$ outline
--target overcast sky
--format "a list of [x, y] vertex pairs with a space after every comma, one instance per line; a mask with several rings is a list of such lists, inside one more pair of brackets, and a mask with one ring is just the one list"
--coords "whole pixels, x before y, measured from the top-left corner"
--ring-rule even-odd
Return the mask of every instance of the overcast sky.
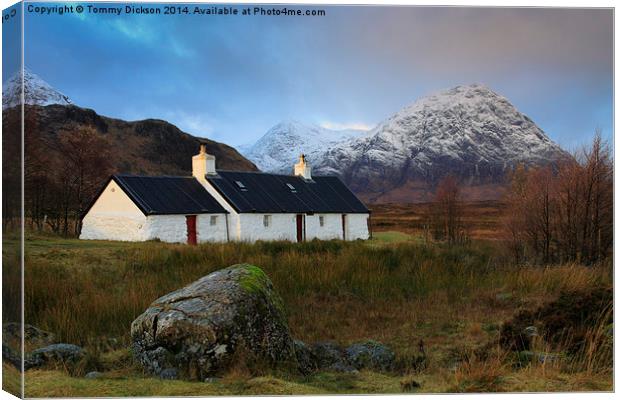
[[122, 15], [118, 16], [83, 14], [41, 16], [25, 13], [25, 65], [71, 98], [78, 105], [95, 109], [99, 114], [130, 120], [158, 118], [170, 121], [189, 133], [236, 145], [252, 142], [281, 120], [296, 119], [329, 127], [371, 127], [421, 96], [460, 84], [482, 83], [508, 98], [518, 109], [532, 118], [550, 137], [569, 149], [587, 141], [598, 126], [609, 139], [613, 134], [613, 16], [611, 10], [405, 7], [324, 7], [327, 16], [315, 17]]

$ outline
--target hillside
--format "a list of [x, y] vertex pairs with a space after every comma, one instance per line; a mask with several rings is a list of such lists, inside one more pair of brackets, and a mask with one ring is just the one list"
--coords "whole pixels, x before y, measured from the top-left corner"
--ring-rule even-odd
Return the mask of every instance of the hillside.
[[[106, 141], [112, 157], [111, 162], [118, 173], [126, 173], [156, 175], [191, 175], [191, 157], [197, 153], [200, 139], [207, 142], [208, 151], [217, 157], [217, 167], [223, 169], [252, 171], [257, 169], [254, 164], [243, 157], [233, 148], [224, 144], [206, 139], [201, 139], [184, 132], [166, 121], [153, 119], [130, 122], [98, 115], [95, 111], [71, 105], [52, 104], [47, 106], [27, 105], [25, 109], [26, 130], [32, 134], [34, 140], [43, 140], [53, 152], [59, 133], [87, 127], [93, 127]], [[12, 124], [18, 123], [19, 108], [4, 110], [3, 125], [10, 130]]]

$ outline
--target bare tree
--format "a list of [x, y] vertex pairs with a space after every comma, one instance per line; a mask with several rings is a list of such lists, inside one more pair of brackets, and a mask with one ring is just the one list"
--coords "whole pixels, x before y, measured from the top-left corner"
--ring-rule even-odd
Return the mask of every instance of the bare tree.
[[463, 224], [462, 217], [463, 211], [459, 185], [457, 179], [450, 175], [442, 179], [439, 183], [437, 187], [433, 203], [431, 204], [429, 212], [430, 216], [430, 224], [433, 235], [436, 240], [444, 240], [452, 244], [465, 242], [467, 236]]
[[562, 161], [553, 171], [550, 167], [527, 169], [519, 167], [511, 176], [512, 184], [507, 199], [508, 205], [504, 219], [505, 232], [509, 247], [518, 262], [527, 260], [543, 263], [573, 261], [593, 264], [607, 257], [610, 253], [613, 241], [613, 164], [609, 147], [597, 132], [590, 146], [584, 148], [571, 159]]
[[25, 185], [24, 200], [27, 221], [30, 227], [39, 231], [48, 228], [53, 232], [65, 236], [79, 235], [81, 228], [81, 217], [85, 209], [107, 177], [112, 173], [112, 169], [107, 140], [93, 128], [87, 127], [59, 132], [57, 137], [42, 137], [36, 127], [36, 121], [32, 120], [25, 125]]
[[59, 150], [65, 160], [63, 176], [59, 177], [62, 188], [63, 234], [68, 235], [70, 217], [74, 221], [74, 234], [79, 235], [81, 228], [81, 217], [86, 207], [96, 193], [97, 189], [112, 171], [107, 141], [100, 136], [94, 128], [86, 127], [81, 129], [62, 133], [59, 138]]

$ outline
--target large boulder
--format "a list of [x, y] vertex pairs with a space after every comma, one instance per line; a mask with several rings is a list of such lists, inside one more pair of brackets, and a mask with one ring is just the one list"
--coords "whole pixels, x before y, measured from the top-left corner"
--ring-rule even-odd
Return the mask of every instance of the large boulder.
[[198, 280], [183, 288], [166, 295], [153, 302], [148, 309], [133, 322], [131, 328], [133, 354], [148, 372], [160, 376], [163, 371], [176, 369], [181, 378], [203, 380], [224, 370], [241, 357], [261, 365], [296, 367], [294, 347], [281, 298], [276, 293], [270, 280], [260, 268], [246, 264], [239, 264], [217, 271]]

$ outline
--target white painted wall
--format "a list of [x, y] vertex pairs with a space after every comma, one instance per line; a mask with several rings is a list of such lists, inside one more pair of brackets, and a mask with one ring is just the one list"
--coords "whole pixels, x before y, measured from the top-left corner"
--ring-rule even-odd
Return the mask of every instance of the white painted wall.
[[[306, 240], [319, 239], [327, 240], [334, 239], [342, 239], [342, 225], [341, 214], [315, 214], [313, 215], [306, 215]], [[320, 225], [320, 216], [323, 216], [324, 222], [323, 228]]]
[[80, 239], [114, 240], [125, 241], [140, 241], [147, 240], [147, 230], [145, 229], [146, 221], [146, 217], [141, 211], [125, 193], [114, 181], [111, 181], [83, 219], [83, 224], [80, 236]]
[[241, 240], [240, 216], [235, 210], [214, 187], [202, 176], [196, 179], [204, 186], [207, 191], [225, 210], [229, 212], [227, 219], [229, 235], [230, 241], [240, 241]]
[[[263, 220], [265, 214], [239, 214], [241, 236], [239, 240], [244, 241], [253, 242], [257, 240], [288, 240], [293, 242], [297, 241], [296, 214], [271, 214], [271, 225], [268, 227], [264, 227]], [[342, 239], [342, 214], [315, 214], [311, 215], [305, 215], [305, 239], [309, 241], [316, 238], [321, 240]], [[369, 235], [367, 221], [369, 214], [348, 214], [346, 224], [346, 240], [368, 239]], [[320, 226], [320, 216], [324, 216], [324, 227]]]
[[[206, 242], [224, 242], [228, 241], [226, 222], [227, 216], [226, 214], [202, 214], [197, 216], [197, 240], [199, 243]], [[216, 216], [216, 225], [210, 225], [211, 216]]]
[[[239, 215], [240, 227], [240, 241], [244, 241], [253, 242], [259, 240], [287, 240], [297, 242], [296, 219], [296, 214], [255, 214], [245, 213]], [[269, 226], [265, 227], [263, 221], [265, 215], [271, 215], [271, 222]]]
[[[272, 214], [272, 226], [266, 229], [263, 225], [263, 214], [238, 214], [220, 193], [203, 177], [196, 178], [218, 202], [229, 212], [228, 219], [229, 236], [231, 241], [244, 241], [253, 242], [257, 240], [282, 240], [297, 241], [296, 224], [296, 214]], [[306, 241], [316, 238], [324, 240], [337, 239], [342, 239], [342, 214], [315, 214], [305, 215], [306, 233]], [[370, 214], [347, 214], [347, 233], [346, 240], [369, 239], [367, 220]], [[325, 221], [324, 226], [320, 228], [319, 215], [324, 215]]]
[[[177, 243], [187, 243], [187, 228], [185, 215], [150, 215], [147, 218], [146, 230], [147, 228], [147, 235], [149, 239], [158, 239], [164, 242]], [[197, 242], [223, 242], [227, 241], [226, 230], [225, 214], [199, 214], [196, 221], [197, 233]], [[216, 216], [216, 225], [210, 226], [210, 216]]]
[[369, 214], [347, 214], [346, 217], [345, 230], [346, 228], [346, 240], [369, 239], [368, 222]]
[[[185, 215], [153, 215], [145, 216], [142, 212], [115, 182], [111, 181], [84, 218], [80, 239], [132, 241], [143, 241], [157, 239], [166, 242], [187, 243], [187, 228]], [[220, 241], [227, 241], [226, 224], [226, 214], [198, 214], [197, 219], [197, 242]], [[210, 216], [216, 216], [216, 225], [210, 226]]]

